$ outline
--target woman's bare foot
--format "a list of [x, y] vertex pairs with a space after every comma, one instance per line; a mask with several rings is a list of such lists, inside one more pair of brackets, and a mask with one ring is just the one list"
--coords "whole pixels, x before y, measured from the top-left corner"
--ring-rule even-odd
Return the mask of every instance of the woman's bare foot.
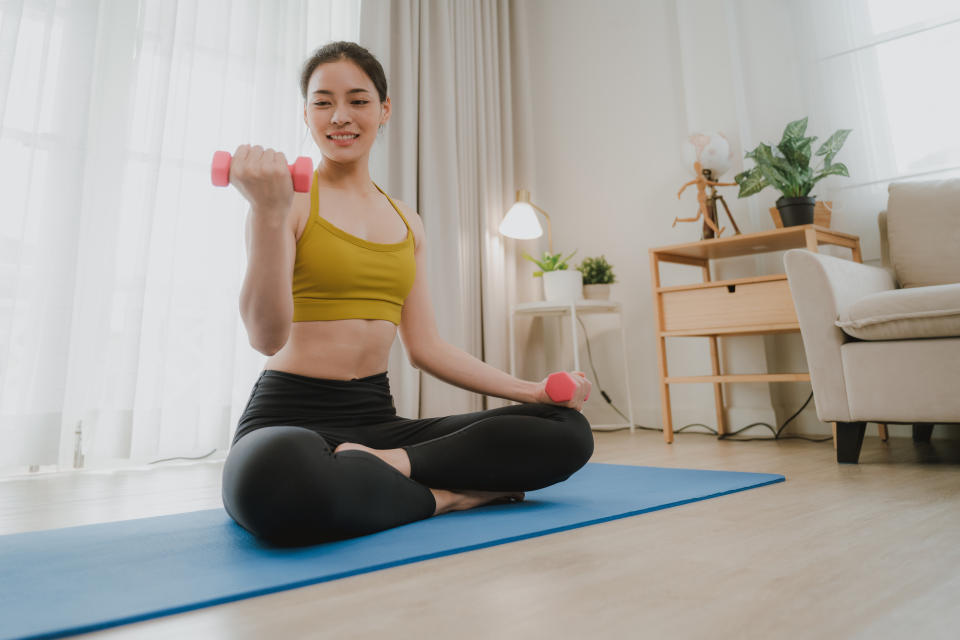
[[[524, 499], [526, 493], [517, 491], [509, 492], [475, 491], [454, 491], [439, 489], [430, 489], [434, 496], [437, 505], [434, 515], [440, 514], [452, 511], [466, 510], [489, 503], [519, 501]], [[411, 477], [411, 469], [409, 457], [403, 448], [384, 450], [375, 449], [355, 443], [345, 442], [335, 448], [334, 453], [351, 450], [360, 450], [374, 455], [398, 470], [406, 477]]]
[[489, 503], [520, 501], [524, 499], [526, 493], [517, 491], [511, 492], [469, 491], [452, 491], [440, 489], [430, 489], [435, 498], [437, 506], [434, 515], [438, 515], [452, 511], [466, 510]]
[[409, 458], [405, 450], [401, 448], [385, 450], [374, 449], [356, 443], [344, 442], [334, 449], [334, 454], [346, 450], [361, 450], [376, 456], [401, 472], [408, 479], [411, 475], [411, 468]]

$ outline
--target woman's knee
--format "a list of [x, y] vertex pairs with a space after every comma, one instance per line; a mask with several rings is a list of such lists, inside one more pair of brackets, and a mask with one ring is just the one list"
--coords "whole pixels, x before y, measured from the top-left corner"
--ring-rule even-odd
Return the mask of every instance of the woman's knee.
[[530, 406], [535, 407], [538, 416], [552, 421], [548, 433], [544, 434], [549, 443], [548, 449], [552, 454], [556, 468], [564, 472], [566, 478], [585, 465], [592, 456], [594, 449], [594, 440], [590, 423], [581, 412], [573, 408], [556, 405], [539, 404]]
[[549, 429], [540, 432], [535, 464], [530, 465], [530, 469], [536, 469], [538, 480], [531, 489], [544, 487], [566, 480], [585, 465], [593, 454], [594, 446], [593, 434], [588, 420], [576, 409], [554, 405], [541, 405], [540, 417], [550, 420]]
[[239, 524], [255, 535], [274, 542], [287, 541], [307, 531], [317, 531], [331, 514], [335, 502], [331, 494], [332, 483], [327, 480], [330, 447], [319, 434], [301, 427], [276, 426], [257, 429], [241, 438], [230, 451], [224, 465], [222, 483], [222, 498], [226, 511]]
[[567, 407], [560, 407], [560, 429], [569, 461], [575, 466], [576, 471], [588, 462], [594, 452], [594, 439], [590, 423], [580, 411]]

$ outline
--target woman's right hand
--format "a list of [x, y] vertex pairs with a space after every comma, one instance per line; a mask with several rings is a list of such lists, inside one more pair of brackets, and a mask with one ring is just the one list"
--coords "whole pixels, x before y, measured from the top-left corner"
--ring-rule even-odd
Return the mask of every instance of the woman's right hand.
[[239, 145], [231, 160], [229, 180], [251, 204], [254, 214], [279, 218], [282, 222], [292, 210], [294, 193], [292, 176], [284, 154], [270, 149], [264, 150], [261, 146]]
[[576, 372], [570, 372], [576, 387], [571, 398], [564, 402], [556, 402], [549, 395], [546, 390], [547, 383], [551, 376], [546, 377], [539, 383], [534, 391], [534, 403], [550, 404], [572, 408], [582, 412], [583, 405], [589, 395], [593, 385], [587, 379], [584, 373], [578, 371]]

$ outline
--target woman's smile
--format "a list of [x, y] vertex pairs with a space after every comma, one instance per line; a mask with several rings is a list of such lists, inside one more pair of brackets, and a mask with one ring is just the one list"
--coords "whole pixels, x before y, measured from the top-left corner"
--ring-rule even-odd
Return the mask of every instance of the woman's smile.
[[336, 133], [332, 134], [328, 134], [326, 137], [340, 147], [344, 147], [352, 145], [357, 138], [359, 138], [359, 134], [353, 133]]

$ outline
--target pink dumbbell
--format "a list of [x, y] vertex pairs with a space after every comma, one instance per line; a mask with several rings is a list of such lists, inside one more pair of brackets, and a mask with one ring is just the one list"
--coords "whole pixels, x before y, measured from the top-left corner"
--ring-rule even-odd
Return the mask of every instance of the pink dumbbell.
[[[310, 191], [312, 181], [313, 167], [312, 160], [307, 157], [298, 157], [294, 164], [289, 166], [295, 191], [303, 193]], [[211, 172], [212, 183], [216, 186], [227, 186], [229, 182], [230, 167], [232, 159], [231, 154], [225, 151], [216, 151], [213, 157]]]
[[[549, 397], [555, 402], [566, 402], [573, 398], [574, 392], [577, 386], [571, 374], [567, 372], [557, 372], [550, 375], [547, 380], [546, 387], [546, 391]], [[589, 396], [589, 391], [587, 395], [584, 400], [588, 400]]]

